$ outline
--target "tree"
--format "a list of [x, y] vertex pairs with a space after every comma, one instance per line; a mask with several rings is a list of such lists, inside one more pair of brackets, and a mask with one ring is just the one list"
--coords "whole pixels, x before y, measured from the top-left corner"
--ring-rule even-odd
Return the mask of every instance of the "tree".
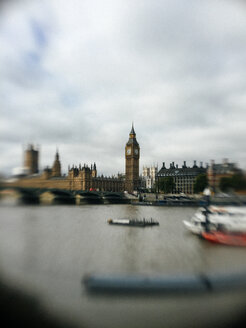
[[204, 172], [204, 174], [201, 174], [197, 176], [195, 181], [194, 184], [194, 193], [199, 193], [203, 191], [208, 185], [208, 181], [207, 176]]
[[159, 179], [158, 184], [159, 190], [163, 191], [165, 193], [171, 193], [175, 185], [175, 184], [172, 177], [167, 177]]
[[231, 177], [222, 177], [220, 180], [219, 184], [219, 188], [223, 191], [227, 191], [231, 189], [233, 189], [232, 186], [232, 184]]
[[239, 190], [246, 190], [246, 178], [241, 174], [234, 174], [233, 176], [229, 177], [222, 177], [220, 180], [219, 186], [222, 191], [234, 190], [238, 191]]

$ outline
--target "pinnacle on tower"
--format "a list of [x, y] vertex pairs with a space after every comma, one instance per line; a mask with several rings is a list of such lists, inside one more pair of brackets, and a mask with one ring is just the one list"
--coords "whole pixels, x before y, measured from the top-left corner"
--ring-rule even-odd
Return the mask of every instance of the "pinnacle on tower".
[[56, 148], [56, 152], [55, 159], [58, 160], [59, 160], [59, 153], [58, 148]]
[[132, 121], [132, 128], [130, 132], [130, 136], [133, 135], [131, 136], [136, 136], [136, 134], [134, 130], [134, 126]]

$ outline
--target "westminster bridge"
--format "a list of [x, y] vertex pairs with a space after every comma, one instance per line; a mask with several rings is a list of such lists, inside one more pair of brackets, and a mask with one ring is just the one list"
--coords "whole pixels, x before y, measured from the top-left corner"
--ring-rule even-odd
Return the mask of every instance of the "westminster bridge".
[[63, 189], [49, 188], [33, 188], [10, 186], [2, 186], [0, 189], [0, 193], [2, 196], [7, 195], [12, 196], [18, 199], [21, 203], [28, 204], [93, 204], [120, 204], [129, 203], [130, 199], [126, 197], [124, 193], [118, 192], [89, 191], [76, 190], [72, 191]]

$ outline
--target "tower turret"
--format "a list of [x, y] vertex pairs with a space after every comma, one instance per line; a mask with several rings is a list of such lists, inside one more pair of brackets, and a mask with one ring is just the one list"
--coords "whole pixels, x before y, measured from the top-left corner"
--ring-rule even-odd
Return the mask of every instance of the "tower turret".
[[97, 177], [97, 173], [96, 164], [95, 162], [92, 166], [92, 177], [95, 178]]
[[58, 149], [56, 152], [55, 159], [52, 169], [52, 176], [55, 177], [60, 177], [61, 175], [61, 165], [60, 163]]
[[24, 156], [24, 166], [28, 171], [29, 174], [34, 174], [39, 172], [38, 166], [38, 162], [39, 152], [37, 148], [36, 150], [32, 144], [30, 144], [26, 150]]

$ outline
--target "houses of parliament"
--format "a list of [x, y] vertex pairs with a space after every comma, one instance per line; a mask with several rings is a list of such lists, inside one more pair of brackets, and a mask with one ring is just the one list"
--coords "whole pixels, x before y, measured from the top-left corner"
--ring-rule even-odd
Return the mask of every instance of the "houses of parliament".
[[68, 174], [63, 176], [61, 173], [61, 164], [58, 151], [56, 153], [54, 162], [52, 168], [46, 167], [43, 172], [39, 174], [39, 151], [31, 145], [25, 150], [24, 161], [24, 166], [28, 174], [21, 177], [13, 183], [14, 186], [28, 188], [41, 188], [54, 189], [90, 191], [94, 190], [99, 191], [105, 191], [120, 192], [127, 191], [131, 193], [139, 187], [139, 168], [140, 148], [136, 138], [136, 134], [133, 125], [129, 134], [129, 139], [125, 147], [125, 175], [118, 175], [118, 177], [106, 177], [97, 175], [97, 170], [96, 163], [91, 164], [90, 166], [85, 164], [83, 165], [68, 167]]

